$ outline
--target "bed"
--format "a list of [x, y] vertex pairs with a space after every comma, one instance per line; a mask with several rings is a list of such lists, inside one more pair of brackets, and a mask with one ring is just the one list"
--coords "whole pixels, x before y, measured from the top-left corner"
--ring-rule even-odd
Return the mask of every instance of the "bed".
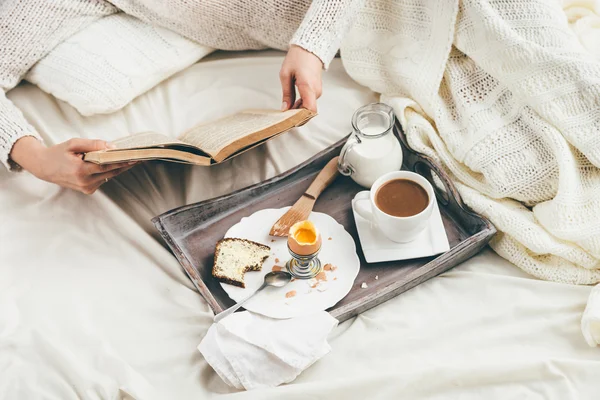
[[[357, 107], [377, 99], [375, 94], [356, 85], [345, 73], [338, 58], [324, 76], [324, 95], [319, 103], [319, 116], [308, 124], [224, 164], [208, 168], [156, 163], [140, 164], [90, 197], [41, 182], [26, 174], [12, 174], [0, 169], [0, 399], [134, 399], [280, 398], [465, 399], [497, 398], [591, 399], [597, 396], [600, 372], [600, 350], [588, 347], [580, 333], [579, 322], [591, 288], [534, 280], [488, 250], [456, 268], [338, 326], [330, 338], [333, 351], [307, 370], [294, 383], [267, 390], [239, 393], [222, 382], [196, 349], [212, 320], [213, 315], [151, 225], [150, 218], [171, 208], [224, 194], [274, 176], [309, 158], [350, 132], [350, 117]], [[27, 83], [8, 93], [50, 144], [76, 137], [114, 139], [136, 131], [153, 130], [174, 136], [194, 124], [249, 107], [276, 107], [280, 101], [278, 70], [284, 56], [278, 52], [216, 53], [150, 90], [124, 109], [112, 114], [86, 117]]]

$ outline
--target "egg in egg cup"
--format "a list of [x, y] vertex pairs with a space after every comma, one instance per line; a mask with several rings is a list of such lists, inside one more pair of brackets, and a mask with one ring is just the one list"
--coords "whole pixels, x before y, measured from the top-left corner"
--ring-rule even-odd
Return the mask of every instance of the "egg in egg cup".
[[289, 273], [294, 277], [298, 279], [310, 279], [315, 277], [318, 273], [322, 271], [322, 264], [318, 257], [322, 244], [322, 238], [315, 226], [311, 221], [301, 221], [293, 225], [290, 229], [287, 242], [288, 250], [292, 258], [286, 263], [286, 267]]

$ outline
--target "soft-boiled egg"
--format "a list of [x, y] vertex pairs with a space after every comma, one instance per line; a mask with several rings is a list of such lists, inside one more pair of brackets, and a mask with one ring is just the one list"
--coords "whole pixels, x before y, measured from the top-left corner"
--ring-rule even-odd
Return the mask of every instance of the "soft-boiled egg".
[[288, 246], [291, 251], [298, 255], [303, 256], [314, 254], [320, 249], [322, 242], [321, 236], [315, 226], [311, 221], [305, 220], [306, 221], [301, 221], [293, 225], [290, 229], [288, 237]]

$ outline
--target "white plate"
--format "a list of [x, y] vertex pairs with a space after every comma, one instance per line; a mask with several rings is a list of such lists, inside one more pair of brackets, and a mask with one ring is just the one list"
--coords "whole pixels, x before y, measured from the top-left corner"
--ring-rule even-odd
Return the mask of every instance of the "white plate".
[[[305, 315], [330, 308], [348, 294], [361, 267], [354, 241], [341, 225], [331, 217], [322, 213], [312, 212], [309, 218], [321, 233], [323, 243], [319, 257], [323, 266], [329, 262], [339, 268], [332, 272], [327, 271], [327, 284], [316, 288], [311, 288], [309, 284], [315, 281], [297, 279], [282, 288], [268, 287], [244, 305], [246, 309], [269, 317], [282, 319]], [[290, 207], [279, 209], [267, 209], [259, 211], [245, 218], [228, 230], [224, 237], [243, 238], [267, 245], [271, 248], [271, 255], [265, 262], [260, 272], [246, 272], [245, 277], [246, 289], [224, 283], [220, 283], [224, 290], [234, 301], [238, 302], [253, 292], [262, 284], [264, 275], [272, 270], [273, 265], [284, 267], [290, 257], [287, 247], [287, 238], [275, 238], [269, 235], [270, 228]], [[286, 293], [296, 290], [296, 295], [288, 300]]]
[[428, 226], [412, 241], [408, 243], [397, 243], [390, 240], [375, 226], [369, 221], [357, 214], [355, 210], [355, 198], [352, 202], [352, 208], [359, 238], [365, 259], [369, 263], [411, 259], [430, 256], [440, 254], [450, 250], [449, 244], [437, 202], [434, 203], [434, 208]]

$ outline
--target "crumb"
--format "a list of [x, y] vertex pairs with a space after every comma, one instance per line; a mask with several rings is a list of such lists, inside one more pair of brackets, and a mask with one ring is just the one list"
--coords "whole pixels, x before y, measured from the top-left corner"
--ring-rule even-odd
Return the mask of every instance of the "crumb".
[[332, 237], [329, 237], [328, 240], [331, 241], [332, 239]]
[[364, 281], [361, 285], [361, 288], [364, 289], [368, 288], [368, 286]]
[[279, 263], [281, 261], [277, 258], [275, 258], [275, 263]]
[[271, 241], [272, 243], [276, 241], [274, 240], [273, 238]]
[[325, 265], [323, 269], [326, 271], [334, 271], [338, 268], [334, 265], [329, 263]]
[[375, 278], [375, 280], [378, 280], [378, 275], [376, 275]]
[[285, 302], [285, 304], [289, 306], [290, 305], [296, 301], [297, 297], [289, 297], [291, 298], [286, 298], [284, 302]]
[[334, 277], [333, 281], [334, 279], [334, 281], [337, 280], [337, 277]]
[[296, 296], [296, 293], [298, 293], [294, 290], [290, 290], [292, 291], [287, 292], [285, 295], [286, 298], [290, 298]]
[[319, 281], [327, 281], [326, 273], [324, 271], [320, 271], [315, 277], [316, 280]]
[[272, 271], [275, 272], [282, 271], [283, 267], [282, 267], [278, 265], [274, 265], [272, 268]]
[[319, 292], [323, 292], [327, 290], [328, 288], [327, 282], [322, 282], [318, 285], [317, 289]]
[[306, 281], [307, 285], [311, 288], [316, 288], [318, 284], [318, 281], [316, 279], [312, 278], [312, 279]]
[[289, 282], [293, 282], [297, 279], [295, 278], [291, 278], [291, 281]]

